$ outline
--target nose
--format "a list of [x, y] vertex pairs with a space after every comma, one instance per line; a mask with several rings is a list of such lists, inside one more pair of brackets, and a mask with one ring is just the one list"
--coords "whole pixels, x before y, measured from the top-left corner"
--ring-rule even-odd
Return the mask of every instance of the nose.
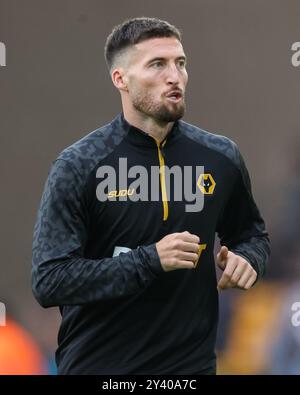
[[178, 84], [180, 81], [180, 72], [175, 64], [173, 64], [169, 66], [167, 70], [167, 74], [166, 79], [168, 84], [172, 85], [174, 84]]

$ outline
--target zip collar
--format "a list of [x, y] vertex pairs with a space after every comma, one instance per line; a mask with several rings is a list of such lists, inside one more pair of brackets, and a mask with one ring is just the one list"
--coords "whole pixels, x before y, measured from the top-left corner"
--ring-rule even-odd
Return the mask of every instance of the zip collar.
[[[152, 148], [157, 148], [158, 143], [156, 139], [148, 134], [142, 130], [130, 124], [125, 118], [122, 112], [118, 117], [122, 127], [127, 133], [125, 139], [131, 143], [138, 146], [142, 146]], [[171, 144], [179, 135], [178, 121], [176, 121], [171, 129], [164, 139], [164, 140], [159, 143], [159, 146], [163, 146]]]

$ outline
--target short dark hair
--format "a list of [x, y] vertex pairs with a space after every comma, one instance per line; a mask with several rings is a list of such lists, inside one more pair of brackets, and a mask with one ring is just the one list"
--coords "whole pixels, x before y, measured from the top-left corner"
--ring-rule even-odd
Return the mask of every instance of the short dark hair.
[[105, 59], [108, 67], [110, 70], [116, 57], [121, 51], [142, 41], [153, 38], [164, 37], [176, 37], [181, 43], [181, 33], [177, 28], [166, 21], [155, 18], [140, 17], [138, 18], [133, 18], [125, 21], [121, 24], [114, 27], [111, 33], [107, 38], [104, 51]]

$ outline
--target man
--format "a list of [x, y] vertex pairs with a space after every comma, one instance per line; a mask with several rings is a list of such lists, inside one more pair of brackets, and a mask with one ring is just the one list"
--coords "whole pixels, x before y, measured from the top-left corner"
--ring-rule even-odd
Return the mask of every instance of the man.
[[[181, 121], [185, 108], [184, 98], [187, 81], [186, 60], [179, 31], [167, 22], [152, 18], [135, 18], [116, 27], [106, 41], [105, 56], [113, 83], [121, 95], [123, 112], [109, 124], [93, 132], [63, 151], [53, 165], [44, 192], [34, 233], [33, 254], [33, 292], [43, 307], [59, 306], [62, 316], [56, 356], [59, 374], [214, 374], [216, 370], [215, 345], [218, 315], [218, 296], [213, 253], [215, 232], [220, 236], [222, 246], [217, 258], [223, 274], [218, 284], [219, 289], [234, 287], [249, 289], [264, 272], [269, 252], [269, 242], [263, 221], [253, 200], [247, 170], [235, 144], [226, 137], [214, 135]], [[144, 167], [146, 174], [138, 187], [124, 187], [123, 166], [125, 158], [129, 170]], [[195, 196], [204, 198], [202, 210], [187, 210], [187, 198], [176, 199], [174, 194], [186, 188], [183, 184], [195, 189]], [[192, 181], [178, 185], [178, 180], [166, 182], [166, 169], [173, 166], [180, 170], [193, 169]], [[135, 199], [144, 187], [148, 191], [148, 198], [155, 189], [154, 184], [160, 186], [158, 199]], [[204, 171], [195, 178], [196, 166], [204, 166]], [[147, 178], [157, 166], [159, 171], [153, 179]]]

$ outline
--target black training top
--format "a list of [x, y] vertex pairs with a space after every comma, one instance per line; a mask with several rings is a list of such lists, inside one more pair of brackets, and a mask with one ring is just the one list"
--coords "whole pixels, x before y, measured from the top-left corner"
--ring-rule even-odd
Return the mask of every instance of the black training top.
[[[263, 221], [252, 197], [249, 176], [236, 145], [226, 137], [212, 134], [182, 121], [176, 122], [164, 142], [159, 144], [150, 136], [129, 124], [121, 113], [109, 124], [91, 133], [63, 151], [53, 164], [44, 191], [34, 232], [32, 281], [34, 294], [43, 307], [59, 306], [62, 316], [56, 356], [59, 374], [195, 374], [215, 366], [215, 344], [218, 314], [218, 299], [214, 258], [215, 231], [219, 236], [222, 244], [248, 260], [261, 277], [264, 273], [269, 251], [269, 242]], [[154, 244], [167, 234], [187, 231], [200, 237], [201, 253], [197, 268], [164, 272]], [[125, 189], [118, 186], [119, 173], [124, 171], [124, 163], [119, 167], [119, 158], [126, 158], [128, 170], [137, 165], [145, 167], [150, 175], [152, 166], [161, 167], [158, 175], [159, 201], [134, 201], [142, 189], [136, 183]], [[171, 168], [177, 164], [184, 174], [184, 165], [193, 169], [193, 192], [204, 195], [204, 208], [197, 212], [187, 212], [186, 205], [190, 204], [182, 193], [183, 199], [176, 199], [174, 190], [183, 191], [184, 186], [172, 185], [172, 176], [168, 193], [166, 186], [166, 172], [163, 165]], [[109, 170], [108, 166], [116, 170], [116, 188], [108, 179]], [[195, 166], [204, 166], [204, 172], [196, 174]], [[118, 247], [130, 249], [118, 255]], [[128, 185], [141, 176], [137, 175], [128, 180]], [[151, 182], [149, 176], [148, 184], [150, 197]]]

